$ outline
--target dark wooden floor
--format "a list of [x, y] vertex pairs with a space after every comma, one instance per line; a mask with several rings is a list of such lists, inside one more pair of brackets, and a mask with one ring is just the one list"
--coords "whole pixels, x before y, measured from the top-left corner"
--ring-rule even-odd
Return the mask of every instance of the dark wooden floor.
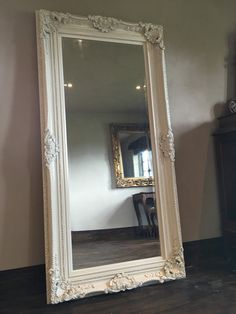
[[151, 257], [160, 256], [160, 245], [158, 239], [153, 239], [148, 238], [144, 239], [129, 239], [116, 240], [116, 241], [107, 239], [103, 241], [101, 240], [97, 241], [73, 242], [72, 248], [73, 252], [73, 268], [78, 269], [115, 263], [124, 262], [139, 259], [147, 258]]
[[191, 267], [187, 269], [187, 279], [167, 283], [160, 285], [147, 286], [126, 292], [110, 295], [104, 295], [78, 300], [56, 305], [46, 305], [45, 288], [45, 281], [42, 267], [0, 273], [0, 313], [41, 313], [45, 314], [54, 313], [67, 313], [94, 314], [98, 313], [107, 314], [151, 314], [155, 313], [172, 314], [236, 314], [236, 275], [228, 270], [222, 260], [215, 260], [214, 263], [208, 261], [197, 267]]

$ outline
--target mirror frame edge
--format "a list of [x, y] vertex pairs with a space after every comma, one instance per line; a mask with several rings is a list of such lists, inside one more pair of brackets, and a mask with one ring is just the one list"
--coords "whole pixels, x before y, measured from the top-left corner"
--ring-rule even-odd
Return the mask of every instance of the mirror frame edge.
[[[164, 55], [163, 32], [162, 27], [148, 23], [140, 23], [136, 24], [124, 22], [116, 19], [97, 16], [80, 17], [69, 14], [41, 10], [36, 12], [39, 83], [41, 132], [43, 180], [44, 210], [45, 245], [46, 274], [47, 282], [47, 303], [57, 303], [100, 293], [109, 293], [132, 289], [145, 284], [168, 281], [186, 277], [185, 271], [182, 244], [174, 163], [175, 156], [173, 134], [171, 129], [168, 104]], [[69, 33], [70, 26], [82, 25], [94, 32], [94, 36], [102, 36], [109, 38], [109, 34], [126, 30], [126, 41], [140, 41], [141, 36], [144, 44], [146, 68], [148, 72], [147, 78], [149, 87], [148, 98], [151, 137], [155, 146], [153, 157], [154, 161], [155, 185], [160, 187], [156, 197], [159, 202], [158, 218], [160, 222], [160, 234], [162, 258], [156, 258], [154, 262], [150, 261], [149, 267], [141, 266], [142, 260], [138, 263], [133, 263], [132, 267], [125, 267], [125, 273], [111, 269], [109, 275], [104, 275], [102, 281], [94, 284], [87, 284], [76, 278], [76, 272], [72, 275], [68, 259], [68, 235], [64, 235], [68, 229], [68, 217], [65, 217], [66, 191], [66, 181], [61, 172], [61, 164], [65, 166], [64, 137], [57, 122], [58, 116], [58, 105], [62, 96], [58, 86], [58, 70], [54, 62], [58, 62], [59, 58], [56, 55], [56, 61], [52, 59], [52, 54], [57, 53], [59, 32]], [[58, 183], [62, 183], [63, 194], [61, 197]], [[159, 84], [156, 89], [157, 76]], [[132, 269], [138, 270], [137, 274]]]

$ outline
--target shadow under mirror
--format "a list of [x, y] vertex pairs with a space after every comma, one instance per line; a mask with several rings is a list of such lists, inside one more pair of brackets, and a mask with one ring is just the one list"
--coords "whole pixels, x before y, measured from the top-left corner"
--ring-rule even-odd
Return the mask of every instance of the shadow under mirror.
[[[145, 71], [143, 46], [120, 43], [62, 37], [62, 43], [67, 132], [69, 182], [70, 226], [71, 230], [73, 261], [73, 269], [79, 269], [160, 256], [160, 249], [157, 212], [153, 182], [153, 172], [151, 144], [147, 109]], [[117, 184], [120, 177], [128, 183], [123, 185]], [[114, 141], [114, 127], [116, 131], [116, 141]], [[116, 153], [119, 157], [118, 163]]]

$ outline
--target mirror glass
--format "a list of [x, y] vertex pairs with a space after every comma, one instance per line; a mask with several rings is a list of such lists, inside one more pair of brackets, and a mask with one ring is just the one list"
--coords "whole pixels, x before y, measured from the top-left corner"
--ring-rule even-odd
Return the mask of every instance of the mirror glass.
[[112, 138], [109, 125], [146, 125], [144, 130], [122, 130], [118, 132], [124, 177], [144, 178], [153, 177], [152, 157], [147, 104], [145, 93], [146, 87], [143, 46], [123, 43], [63, 37], [62, 42], [67, 139], [68, 157], [69, 186], [70, 222], [72, 239], [73, 269], [79, 269], [153, 257], [160, 256], [160, 247], [154, 186], [123, 187], [119, 188], [116, 184], [116, 177], [114, 169], [114, 159]]

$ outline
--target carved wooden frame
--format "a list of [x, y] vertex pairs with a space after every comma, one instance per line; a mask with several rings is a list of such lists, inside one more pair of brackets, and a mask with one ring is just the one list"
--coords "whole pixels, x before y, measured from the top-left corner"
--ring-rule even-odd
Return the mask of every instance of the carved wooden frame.
[[[174, 144], [170, 121], [165, 73], [163, 30], [161, 26], [144, 23], [133, 24], [121, 21], [117, 19], [98, 16], [79, 17], [73, 15], [41, 10], [36, 12], [39, 79], [43, 174], [46, 271], [47, 283], [47, 297], [48, 303], [56, 303], [101, 293], [112, 293], [131, 289], [154, 282], [162, 282], [185, 277], [185, 272], [175, 177], [174, 158]], [[147, 82], [147, 94], [149, 113], [150, 130], [152, 142], [153, 162], [156, 192], [161, 250], [161, 256], [157, 257], [76, 270], [72, 266], [72, 251], [69, 214], [67, 210], [69, 206], [67, 144], [66, 138], [64, 85], [63, 78], [62, 47], [61, 41], [63, 37], [83, 38], [142, 45], [144, 50], [145, 66]]]
[[148, 186], [152, 186], [154, 185], [154, 181], [153, 177], [146, 178], [142, 177], [138, 178], [132, 177], [124, 177], [123, 165], [122, 158], [120, 143], [119, 137], [118, 135], [119, 131], [132, 131], [147, 132], [148, 128], [147, 124], [139, 123], [135, 123], [129, 124], [125, 123], [121, 124], [122, 123], [118, 123], [114, 124], [111, 124], [110, 127], [112, 142], [113, 162], [115, 178], [116, 178], [116, 186], [119, 187], [135, 187]]

